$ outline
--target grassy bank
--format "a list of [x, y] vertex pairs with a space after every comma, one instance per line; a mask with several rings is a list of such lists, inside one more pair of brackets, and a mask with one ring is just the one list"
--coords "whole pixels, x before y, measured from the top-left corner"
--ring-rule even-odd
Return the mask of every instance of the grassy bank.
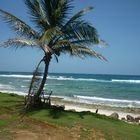
[[[22, 107], [23, 107], [24, 99], [22, 96], [14, 95], [12, 93], [12, 95], [0, 93], [0, 139], [9, 140], [13, 138], [19, 138], [24, 136], [28, 136], [34, 138], [35, 136], [39, 139], [41, 135], [52, 138], [56, 139], [60, 139], [61, 136], [63, 136], [62, 139], [75, 139], [73, 140], [80, 139], [89, 139], [94, 140], [92, 139], [123, 140], [139, 140], [140, 138], [139, 131], [140, 133], [140, 125], [136, 125], [128, 124], [124, 122], [106, 117], [107, 116], [103, 116], [88, 112], [83, 112], [79, 113], [67, 111], [64, 111], [58, 108], [48, 109], [33, 110], [29, 112], [23, 117], [21, 117]], [[21, 133], [20, 134], [19, 136], [17, 132]], [[23, 132], [25, 132], [25, 135], [23, 135]]]

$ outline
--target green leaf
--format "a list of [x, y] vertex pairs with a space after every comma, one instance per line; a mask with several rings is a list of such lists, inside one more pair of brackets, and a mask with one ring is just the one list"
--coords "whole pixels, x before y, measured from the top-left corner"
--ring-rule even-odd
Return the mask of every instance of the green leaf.
[[27, 13], [30, 15], [30, 19], [36, 26], [40, 31], [41, 32], [47, 30], [50, 26], [49, 19], [48, 15], [47, 15], [45, 10], [44, 8], [44, 4], [42, 4], [42, 1], [34, 0], [24, 0], [25, 3], [27, 7], [29, 12]]
[[64, 26], [64, 24], [68, 18], [69, 12], [72, 8], [71, 4], [72, 0], [42, 0], [43, 2], [44, 7], [44, 11], [46, 11], [46, 15], [47, 15], [51, 26], [54, 27], [56, 26], [61, 27], [63, 24]]
[[73, 24], [78, 23], [78, 24], [83, 22], [83, 20], [81, 20], [81, 17], [88, 11], [93, 9], [93, 7], [87, 7], [89, 8], [85, 8], [77, 13], [68, 20], [66, 24], [62, 27], [62, 32], [64, 29], [64, 32], [67, 28], [67, 26], [71, 26], [71, 24]]
[[28, 25], [21, 20], [16, 17], [13, 15], [7, 12], [0, 9], [0, 17], [1, 17], [8, 23], [12, 30], [13, 30], [20, 35], [23, 36], [30, 38], [38, 38], [38, 33], [34, 30]]
[[49, 29], [44, 32], [40, 39], [41, 44], [42, 43], [49, 44], [49, 43], [54, 41], [56, 36], [58, 37], [62, 37], [64, 34], [60, 31], [58, 27], [53, 27]]

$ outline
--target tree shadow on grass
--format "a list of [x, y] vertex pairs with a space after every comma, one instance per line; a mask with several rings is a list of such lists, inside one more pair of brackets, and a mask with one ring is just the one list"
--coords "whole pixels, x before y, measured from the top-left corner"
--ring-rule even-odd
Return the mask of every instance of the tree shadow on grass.
[[49, 109], [49, 116], [50, 116], [54, 119], [58, 119], [63, 116], [66, 115], [64, 108], [64, 106], [51, 106]]
[[43, 112], [44, 116], [46, 114], [48, 116], [54, 119], [58, 119], [63, 116], [67, 114], [66, 113], [64, 109], [64, 106], [58, 106], [52, 105], [54, 106], [48, 106], [35, 108], [31, 108], [26, 111], [26, 114], [30, 116], [31, 114], [31, 116], [41, 111], [47, 110], [46, 111], [46, 113], [44, 114]]

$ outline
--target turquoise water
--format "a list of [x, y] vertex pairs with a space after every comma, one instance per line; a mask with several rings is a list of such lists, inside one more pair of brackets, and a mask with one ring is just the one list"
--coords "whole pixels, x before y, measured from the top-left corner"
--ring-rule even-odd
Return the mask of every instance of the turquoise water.
[[[55, 96], [63, 96], [65, 100], [72, 100], [76, 102], [82, 102], [92, 104], [107, 105], [112, 106], [129, 107], [133, 107], [140, 108], [140, 76], [120, 75], [106, 75], [84, 74], [68, 74], [53, 73], [49, 74], [48, 79], [45, 86], [45, 90], [51, 91], [52, 89], [54, 97]], [[28, 88], [31, 80], [32, 74], [33, 73], [13, 72], [0, 72], [0, 91], [10, 92], [14, 92], [23, 95], [28, 92]]]

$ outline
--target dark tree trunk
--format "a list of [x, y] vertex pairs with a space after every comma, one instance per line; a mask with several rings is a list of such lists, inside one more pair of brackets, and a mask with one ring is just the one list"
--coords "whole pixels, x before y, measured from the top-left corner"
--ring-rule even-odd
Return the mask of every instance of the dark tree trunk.
[[27, 103], [25, 106], [26, 110], [27, 108], [36, 107], [40, 107], [44, 104], [42, 104], [40, 96], [44, 87], [47, 77], [48, 73], [49, 64], [51, 59], [51, 55], [49, 54], [45, 55], [45, 56], [43, 60], [45, 64], [44, 74], [40, 85], [39, 86], [39, 87], [36, 93], [32, 96], [28, 97], [28, 99], [26, 100], [29, 100], [25, 102]]
[[36, 94], [34, 95], [38, 97], [41, 95], [41, 94], [45, 84], [47, 78], [49, 65], [51, 59], [51, 55], [46, 56], [44, 58], [45, 66], [43, 78], [40, 85], [38, 90]]

